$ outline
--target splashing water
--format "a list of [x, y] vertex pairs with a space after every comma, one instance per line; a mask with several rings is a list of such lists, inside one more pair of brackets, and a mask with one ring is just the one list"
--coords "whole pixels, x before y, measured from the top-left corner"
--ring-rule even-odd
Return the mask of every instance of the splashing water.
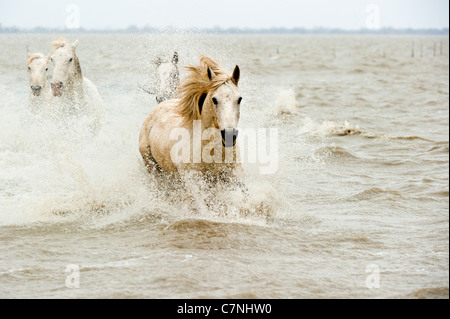
[[[91, 134], [88, 119], [60, 120], [29, 113], [24, 104], [28, 95], [26, 73], [20, 53], [28, 42], [44, 53], [52, 39], [50, 35], [0, 35], [8, 50], [2, 50], [0, 91], [0, 297], [77, 298], [319, 298], [448, 297], [448, 56], [413, 59], [402, 51], [402, 45], [410, 46], [410, 38], [301, 37], [178, 35], [82, 35], [77, 51], [84, 74], [95, 83], [105, 102], [105, 114], [98, 134]], [[279, 160], [278, 170], [272, 175], [260, 175], [258, 165], [244, 163], [246, 191], [220, 184], [213, 187], [191, 172], [180, 181], [147, 173], [137, 146], [140, 127], [155, 103], [155, 97], [138, 89], [154, 75], [146, 65], [162, 52], [168, 54], [179, 52], [180, 76], [184, 76], [181, 66], [198, 63], [198, 52], [214, 57], [229, 71], [238, 63], [241, 70], [240, 89], [243, 97], [240, 127], [278, 128]], [[66, 267], [73, 264], [80, 266], [80, 289], [66, 288]], [[376, 264], [380, 270], [380, 289], [366, 288], [367, 266]], [[330, 59], [329, 46], [336, 49], [336, 57]], [[274, 59], [273, 48], [280, 48]], [[385, 57], [375, 54], [384, 50]]]
[[292, 89], [287, 89], [289, 90], [284, 90], [280, 92], [277, 101], [277, 106], [278, 114], [298, 114], [297, 109], [299, 106], [296, 100], [296, 96], [294, 90]]

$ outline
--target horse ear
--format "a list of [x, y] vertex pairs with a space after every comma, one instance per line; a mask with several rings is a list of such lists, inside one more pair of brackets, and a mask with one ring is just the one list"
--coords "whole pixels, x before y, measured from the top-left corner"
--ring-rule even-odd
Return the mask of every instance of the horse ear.
[[49, 54], [46, 56], [47, 62], [51, 59], [51, 54]]
[[71, 44], [71, 45], [74, 50], [76, 49], [79, 43], [79, 39], [78, 39]]
[[237, 64], [233, 72], [231, 79], [233, 83], [237, 86], [239, 81], [240, 75], [240, 70], [238, 66]]
[[215, 76], [214, 72], [211, 70], [209, 66], [208, 65], [207, 71], [209, 80], [212, 80]]
[[178, 54], [175, 50], [172, 61], [173, 64], [177, 64], [178, 62]]
[[28, 58], [32, 57], [31, 56], [31, 53], [30, 53], [28, 45], [27, 44], [26, 49]]
[[199, 110], [200, 116], [202, 112], [202, 108], [205, 100], [207, 96], [207, 93], [203, 93], [200, 98], [199, 100], [198, 107], [199, 105]]

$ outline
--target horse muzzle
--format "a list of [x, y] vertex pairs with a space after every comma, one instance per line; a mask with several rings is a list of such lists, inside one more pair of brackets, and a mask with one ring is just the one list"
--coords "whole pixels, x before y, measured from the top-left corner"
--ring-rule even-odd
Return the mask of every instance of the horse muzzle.
[[57, 82], [59, 83], [52, 83], [51, 86], [52, 92], [54, 96], [60, 96], [62, 95], [63, 83], [61, 82]]
[[222, 145], [225, 147], [234, 147], [236, 144], [236, 142], [238, 134], [238, 130], [234, 128], [227, 128], [221, 130], [222, 141]]
[[31, 86], [32, 94], [35, 96], [39, 96], [41, 92], [42, 87], [38, 85], [34, 85], [36, 86]]

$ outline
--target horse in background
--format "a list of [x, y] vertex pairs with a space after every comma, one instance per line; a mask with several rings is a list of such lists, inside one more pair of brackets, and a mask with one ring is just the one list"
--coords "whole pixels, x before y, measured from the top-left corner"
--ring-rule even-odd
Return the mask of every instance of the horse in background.
[[59, 37], [50, 44], [53, 49], [50, 59], [53, 65], [53, 72], [52, 76], [51, 89], [53, 96], [53, 103], [54, 111], [62, 113], [64, 115], [87, 116], [93, 117], [92, 127], [95, 133], [99, 131], [101, 118], [104, 112], [104, 106], [103, 101], [95, 85], [89, 80], [83, 76], [79, 60], [76, 52], [79, 42], [78, 40], [72, 43], [63, 38]]
[[[239, 151], [237, 145], [237, 127], [240, 115], [240, 104], [242, 99], [238, 87], [240, 71], [237, 65], [231, 76], [215, 61], [207, 57], [201, 57], [199, 66], [187, 66], [188, 74], [179, 85], [176, 98], [162, 102], [153, 109], [143, 124], [140, 132], [139, 143], [139, 150], [146, 166], [149, 171], [157, 170], [177, 176], [184, 171], [193, 170], [201, 172], [209, 178], [216, 178], [229, 181], [239, 181], [243, 174], [242, 167], [239, 161]], [[181, 148], [191, 150], [182, 161], [173, 161], [173, 150]], [[188, 137], [179, 141], [172, 139], [172, 133], [180, 129], [189, 133]]]
[[29, 83], [31, 90], [28, 101], [29, 105], [31, 111], [37, 111], [41, 110], [45, 108], [51, 103], [52, 97], [50, 86], [47, 85], [47, 76], [48, 66], [50, 55], [45, 56], [41, 53], [32, 53], [27, 50], [27, 56], [28, 60], [27, 65], [27, 70], [29, 78]]
[[180, 81], [180, 77], [178, 67], [178, 53], [174, 52], [173, 58], [169, 61], [165, 62], [160, 58], [155, 61], [156, 67], [156, 73], [157, 77], [156, 90], [155, 94], [156, 96], [156, 101], [159, 103], [174, 97]]

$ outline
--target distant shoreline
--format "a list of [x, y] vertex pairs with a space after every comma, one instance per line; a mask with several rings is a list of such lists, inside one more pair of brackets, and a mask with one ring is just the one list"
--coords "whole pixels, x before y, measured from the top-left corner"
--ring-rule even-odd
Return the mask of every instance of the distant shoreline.
[[374, 30], [365, 29], [353, 30], [322, 28], [309, 29], [301, 28], [275, 28], [261, 29], [239, 28], [213, 28], [201, 29], [191, 28], [183, 29], [171, 27], [164, 28], [138, 27], [133, 26], [123, 29], [87, 29], [81, 28], [77, 29], [57, 28], [44, 28], [40, 27], [32, 28], [4, 27], [0, 24], [0, 34], [45, 34], [49, 33], [96, 34], [215, 34], [219, 35], [234, 34], [277, 35], [416, 35], [449, 36], [449, 28], [439, 29], [403, 29], [385, 28]]

